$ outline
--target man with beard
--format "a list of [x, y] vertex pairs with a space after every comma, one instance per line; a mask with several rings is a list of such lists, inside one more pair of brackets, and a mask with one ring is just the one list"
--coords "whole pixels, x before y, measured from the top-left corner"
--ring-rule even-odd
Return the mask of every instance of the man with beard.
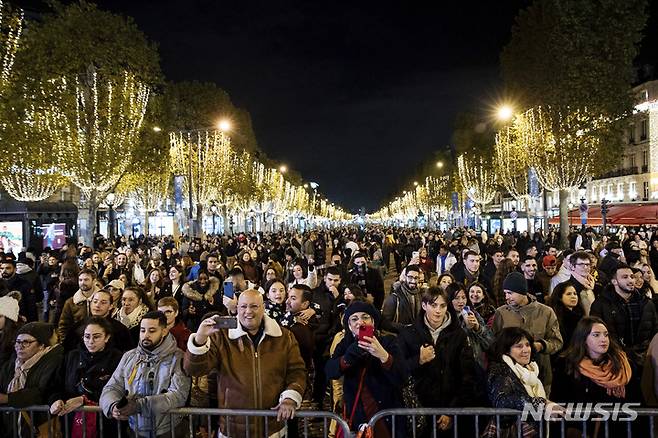
[[528, 284], [528, 292], [534, 296], [539, 303], [545, 304], [545, 297], [548, 291], [544, 289], [541, 283], [536, 279], [537, 271], [537, 261], [532, 255], [526, 255], [521, 266], [521, 270]]
[[393, 290], [386, 300], [383, 305], [381, 328], [393, 333], [399, 333], [404, 328], [413, 324], [421, 309], [421, 292], [418, 286], [418, 282], [420, 275], [420, 268], [416, 265], [410, 265], [405, 268], [405, 276], [403, 280], [395, 283], [393, 286]]
[[356, 253], [353, 258], [353, 268], [349, 273], [349, 284], [356, 284], [360, 286], [365, 294], [372, 296], [374, 305], [378, 310], [382, 307], [384, 300], [384, 281], [379, 271], [375, 269], [368, 269], [366, 256], [362, 253]]
[[180, 416], [166, 415], [167, 410], [184, 406], [190, 389], [191, 379], [185, 375], [182, 368], [183, 352], [177, 347], [175, 339], [171, 336], [167, 336], [167, 320], [163, 312], [146, 312], [140, 323], [139, 347], [125, 353], [115, 371], [103, 390], [99, 403], [101, 409], [106, 416], [117, 420], [128, 420], [132, 430], [137, 437], [148, 437], [165, 438], [171, 436], [185, 436], [186, 422], [182, 422]]
[[59, 321], [57, 330], [60, 343], [64, 344], [65, 340], [69, 333], [77, 324], [86, 319], [89, 315], [89, 303], [93, 294], [97, 291], [95, 284], [96, 276], [95, 270], [83, 269], [78, 275], [78, 283], [79, 289], [72, 297], [67, 299], [64, 305]]
[[599, 317], [605, 322], [610, 334], [624, 349], [635, 365], [641, 366], [650, 341], [658, 329], [658, 320], [654, 303], [644, 295], [638, 292], [635, 287], [635, 281], [632, 270], [628, 265], [620, 264], [611, 279], [611, 286], [606, 287], [604, 291], [596, 298], [591, 307], [590, 315]]
[[104, 272], [103, 276], [103, 280], [104, 284], [106, 284], [113, 280], [118, 279], [122, 274], [125, 275], [128, 280], [127, 285], [131, 284], [133, 276], [132, 268], [128, 263], [128, 259], [126, 255], [122, 253], [118, 253], [114, 258], [114, 262], [107, 267]]
[[555, 256], [547, 255], [542, 258], [542, 270], [535, 275], [536, 280], [540, 283], [544, 291], [549, 295], [552, 291], [550, 286], [552, 277], [557, 274], [557, 260]]
[[28, 322], [38, 321], [38, 313], [36, 305], [36, 298], [31, 285], [28, 281], [20, 277], [16, 273], [16, 264], [13, 259], [5, 258], [0, 265], [0, 269], [2, 277], [6, 284], [8, 291], [16, 291], [20, 292], [21, 296], [19, 304], [20, 308], [20, 314], [26, 317]]

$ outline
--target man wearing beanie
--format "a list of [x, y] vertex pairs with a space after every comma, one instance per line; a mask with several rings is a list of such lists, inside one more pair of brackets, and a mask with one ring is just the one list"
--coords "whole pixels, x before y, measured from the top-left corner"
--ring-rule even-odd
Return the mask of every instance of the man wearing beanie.
[[545, 388], [546, 394], [550, 394], [550, 389], [552, 378], [550, 355], [559, 351], [563, 344], [558, 321], [555, 313], [552, 308], [538, 302], [534, 296], [528, 294], [528, 285], [524, 275], [518, 272], [511, 272], [503, 282], [503, 288], [507, 304], [501, 306], [496, 310], [492, 327], [495, 334], [507, 327], [520, 327], [532, 334], [534, 338], [533, 350], [538, 353], [537, 362], [540, 368], [540, 377]]

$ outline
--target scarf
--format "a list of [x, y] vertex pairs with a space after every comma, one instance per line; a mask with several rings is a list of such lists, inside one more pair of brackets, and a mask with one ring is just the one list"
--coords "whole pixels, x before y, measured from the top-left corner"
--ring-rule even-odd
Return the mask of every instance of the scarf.
[[616, 376], [612, 371], [612, 362], [608, 361], [599, 365], [595, 365], [590, 358], [584, 358], [579, 365], [579, 372], [584, 376], [590, 379], [600, 386], [606, 389], [607, 394], [619, 398], [625, 398], [625, 385], [627, 385], [632, 375], [630, 365], [624, 352], [620, 352], [622, 365], [620, 372]]
[[24, 362], [20, 361], [17, 357], [15, 361], [15, 374], [8, 386], [7, 392], [12, 393], [24, 389], [28, 373], [33, 366], [38, 363], [40, 359], [54, 348], [53, 346], [48, 346], [40, 351]]
[[144, 314], [148, 313], [148, 307], [140, 303], [130, 314], [126, 315], [124, 307], [120, 308], [116, 318], [129, 329], [130, 329], [140, 324], [140, 322]]
[[538, 376], [539, 372], [538, 366], [535, 362], [531, 362], [526, 366], [516, 363], [509, 355], [502, 355], [503, 361], [509, 366], [512, 371], [519, 379], [523, 385], [528, 395], [532, 397], [537, 397], [546, 398], [546, 394], [543, 385]]

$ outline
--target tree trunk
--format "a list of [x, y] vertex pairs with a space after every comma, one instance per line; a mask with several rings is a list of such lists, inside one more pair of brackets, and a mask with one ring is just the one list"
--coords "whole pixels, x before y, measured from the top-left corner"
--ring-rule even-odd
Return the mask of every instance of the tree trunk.
[[569, 247], [568, 236], [570, 231], [569, 228], [569, 212], [568, 208], [569, 192], [568, 190], [559, 190], [559, 200], [560, 222], [560, 249], [566, 249]]
[[545, 188], [543, 191], [543, 215], [544, 219], [543, 224], [544, 237], [548, 236], [549, 228], [549, 213], [548, 215], [549, 209], [547, 191]]
[[98, 207], [97, 194], [96, 190], [93, 190], [90, 195], [88, 201], [88, 216], [87, 227], [86, 232], [84, 236], [84, 244], [93, 247], [94, 243], [94, 239], [96, 232], [96, 216]]
[[194, 237], [197, 237], [202, 238], [203, 236], [203, 207], [201, 203], [197, 203], [196, 208], [196, 218], [194, 226]]
[[526, 208], [526, 225], [528, 234], [530, 238], [532, 238], [531, 229], [532, 231], [531, 216], [531, 199], [533, 198], [527, 197], [525, 198]]
[[149, 211], [147, 210], [146, 209], [144, 214], [145, 216], [145, 221], [144, 225], [143, 230], [144, 235], [147, 236], [149, 235]]

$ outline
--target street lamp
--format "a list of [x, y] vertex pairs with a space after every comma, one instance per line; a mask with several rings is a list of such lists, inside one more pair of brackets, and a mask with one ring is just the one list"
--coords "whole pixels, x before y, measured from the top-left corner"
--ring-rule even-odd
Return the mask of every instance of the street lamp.
[[498, 120], [503, 121], [508, 121], [512, 119], [514, 114], [514, 110], [512, 106], [505, 104], [500, 106], [497, 110], [497, 114], [496, 115]]
[[436, 167], [439, 169], [443, 168], [444, 164], [443, 161], [439, 161], [436, 163]]
[[279, 170], [282, 174], [287, 172], [287, 170], [288, 170], [286, 165], [281, 165], [279, 168]]
[[219, 121], [217, 126], [219, 130], [223, 132], [227, 132], [231, 130], [232, 126], [230, 121], [226, 119], [222, 119], [224, 120]]

